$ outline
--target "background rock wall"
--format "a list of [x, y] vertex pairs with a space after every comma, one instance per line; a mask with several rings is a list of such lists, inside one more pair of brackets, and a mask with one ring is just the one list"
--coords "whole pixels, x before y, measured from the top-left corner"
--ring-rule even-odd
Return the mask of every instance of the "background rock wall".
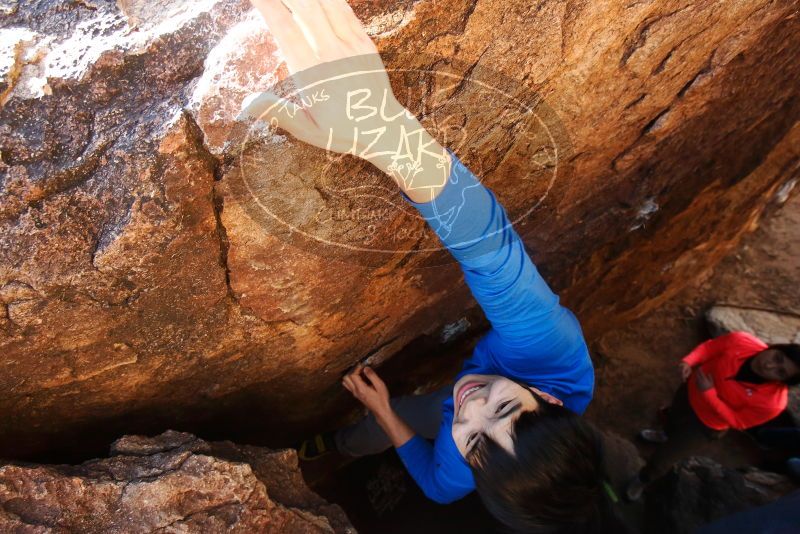
[[[430, 358], [450, 333], [485, 327], [457, 269], [441, 252], [423, 252], [436, 242], [413, 213], [394, 205], [388, 213], [378, 210], [396, 191], [363, 205], [379, 219], [333, 218], [334, 225], [303, 225], [315, 239], [260, 218], [242, 187], [247, 172], [268, 186], [257, 194], [288, 212], [300, 205], [318, 213], [361, 213], [345, 197], [329, 194], [332, 179], [390, 191], [388, 179], [349, 159], [330, 166], [322, 152], [234, 121], [243, 99], [287, 74], [265, 24], [244, 0], [144, 2], [84, 0], [80, 2], [11, 2], [2, 5], [0, 73], [0, 255], [0, 455], [31, 457], [44, 452], [104, 444], [120, 433], [216, 421], [216, 427], [261, 428], [278, 437], [337, 410], [346, 398], [337, 384], [342, 371], [366, 356], [380, 362], [425, 337]], [[422, 1], [350, 2], [375, 39], [389, 67], [415, 71], [392, 78], [399, 97], [492, 188], [511, 213], [544, 275], [580, 318], [588, 338], [653, 308], [716, 262], [754, 224], [773, 193], [800, 176], [800, 2], [700, 2]], [[539, 110], [552, 135], [546, 139], [522, 135], [525, 119], [511, 121], [476, 89], [471, 80], [488, 80]], [[370, 222], [377, 226], [378, 241], [402, 235], [393, 253], [326, 245], [319, 237], [359, 241]], [[418, 73], [428, 69], [451, 73], [459, 82], [451, 85]], [[439, 110], [455, 124], [437, 124]]]

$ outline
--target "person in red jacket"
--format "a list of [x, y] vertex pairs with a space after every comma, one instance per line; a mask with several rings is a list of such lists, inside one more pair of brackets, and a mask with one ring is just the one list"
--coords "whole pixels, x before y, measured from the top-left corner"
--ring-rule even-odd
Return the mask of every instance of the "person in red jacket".
[[644, 440], [661, 444], [647, 464], [626, 488], [629, 500], [638, 500], [647, 484], [661, 476], [677, 461], [687, 456], [704, 444], [720, 437], [729, 429], [744, 430], [763, 424], [779, 415], [788, 405], [788, 386], [800, 382], [800, 346], [795, 344], [768, 345], [754, 335], [744, 332], [733, 332], [704, 342], [683, 358], [679, 365], [684, 383], [678, 390], [669, 409], [665, 431], [645, 429], [640, 434]]

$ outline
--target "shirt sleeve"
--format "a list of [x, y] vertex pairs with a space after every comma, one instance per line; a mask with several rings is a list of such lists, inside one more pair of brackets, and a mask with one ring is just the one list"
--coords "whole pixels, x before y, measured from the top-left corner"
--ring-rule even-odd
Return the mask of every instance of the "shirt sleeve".
[[710, 388], [700, 393], [705, 399], [708, 404], [727, 424], [733, 428], [741, 430], [744, 429], [741, 422], [738, 417], [737, 413], [730, 407], [719, 397], [715, 388]]
[[693, 367], [732, 353], [734, 349], [740, 348], [753, 349], [764, 349], [768, 346], [756, 337], [746, 332], [740, 332], [736, 331], [725, 334], [709, 340], [699, 345], [687, 355], [683, 359], [682, 361]]
[[728, 334], [711, 339], [704, 342], [699, 345], [681, 360], [692, 367], [697, 366], [712, 360], [723, 354], [728, 343]]
[[709, 406], [713, 408], [718, 415], [731, 427], [738, 430], [744, 430], [765, 423], [780, 414], [783, 409], [778, 409], [773, 405], [765, 405], [754, 402], [739, 410], [735, 410], [719, 397], [716, 388], [712, 387], [707, 390], [701, 392]]
[[480, 183], [471, 171], [448, 149], [452, 159], [451, 171], [447, 184], [432, 202], [416, 203], [405, 197], [408, 202], [418, 210], [462, 268], [467, 285], [484, 312], [504, 349], [496, 354], [522, 354], [529, 360], [566, 352], [572, 354], [583, 341], [578, 323], [567, 309], [559, 304], [559, 300], [538, 272], [502, 206], [491, 191]]
[[456, 480], [452, 477], [447, 476], [449, 469], [437, 461], [436, 446], [421, 436], [415, 435], [412, 439], [396, 449], [401, 460], [412, 477], [426, 496], [430, 499], [440, 504], [449, 504], [464, 497], [474, 489], [474, 485]]

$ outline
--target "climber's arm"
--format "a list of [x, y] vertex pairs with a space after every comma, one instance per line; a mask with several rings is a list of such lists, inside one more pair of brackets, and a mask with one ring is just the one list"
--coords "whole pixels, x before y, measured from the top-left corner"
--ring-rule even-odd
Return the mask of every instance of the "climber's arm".
[[740, 420], [737, 411], [733, 409], [723, 400], [718, 395], [716, 389], [713, 384], [707, 389], [701, 390], [701, 394], [709, 405], [713, 408], [720, 417], [724, 419], [727, 424], [736, 429], [743, 430], [747, 428]]
[[697, 389], [704, 400], [730, 427], [740, 430], [744, 430], [756, 425], [761, 424], [778, 415], [781, 410], [775, 410], [771, 404], [763, 405], [757, 401], [735, 408], [719, 397], [714, 382], [713, 376], [706, 373], [699, 367], [693, 373], [690, 379]]
[[[346, 375], [343, 380], [343, 386], [368, 408], [395, 448], [399, 456], [411, 475], [430, 499], [440, 503], [452, 502], [466, 495], [474, 486], [461, 480], [455, 480], [448, 472], [447, 462], [460, 457], [456, 450], [454, 454], [442, 454], [443, 439], [437, 438], [436, 445], [432, 445], [423, 437], [415, 433], [401, 417], [392, 409], [388, 389], [374, 370], [359, 364], [354, 370]], [[440, 431], [449, 434], [450, 429], [444, 425]], [[450, 444], [455, 447], [451, 439]]]
[[[440, 504], [449, 504], [464, 497], [474, 489], [474, 482], [469, 479], [465, 480], [454, 475], [458, 470], [450, 463], [463, 461], [457, 451], [446, 452], [445, 439], [441, 432], [450, 432], [450, 428], [443, 428], [433, 444], [421, 436], [416, 435], [402, 446], [396, 449], [398, 454], [409, 473], [426, 496], [430, 499]], [[451, 443], [452, 448], [456, 446]]]
[[[492, 325], [495, 335], [491, 339], [501, 347], [493, 354], [511, 369], [524, 373], [535, 368], [546, 373], [584, 372], [588, 363], [588, 352], [580, 349], [585, 345], [578, 321], [570, 311], [564, 307], [537, 270], [500, 202], [454, 154], [450, 152], [451, 170], [445, 188], [430, 202], [409, 202], [421, 213], [462, 268], [466, 282]], [[571, 377], [561, 376], [568, 381]]]
[[343, 378], [343, 384], [374, 416], [379, 425], [390, 439], [393, 447], [401, 447], [414, 437], [415, 433], [401, 417], [395, 412], [390, 403], [390, 396], [386, 385], [373, 369], [360, 364]]
[[376, 415], [376, 420], [380, 426], [390, 439], [393, 446], [397, 448], [402, 446], [412, 439], [415, 435], [414, 431], [407, 424], [390, 406], [388, 409]]
[[384, 66], [376, 47], [361, 23], [345, 0], [250, 0], [263, 17], [286, 60], [287, 67], [298, 88], [293, 100], [271, 92], [260, 93], [245, 100], [240, 118], [256, 118], [282, 128], [306, 143], [335, 152], [352, 154], [369, 161], [392, 177], [407, 196], [416, 202], [429, 202], [441, 191], [449, 172], [449, 154], [395, 98]]
[[[410, 202], [419, 210], [463, 269], [466, 281], [504, 344], [502, 354], [515, 352], [522, 365], [548, 365], [556, 369], [574, 368], [579, 363], [571, 359], [539, 361], [548, 354], [584, 354], [575, 348], [584, 343], [576, 319], [564, 308], [538, 273], [500, 203], [452, 153], [444, 149], [396, 99], [376, 47], [345, 0], [299, 2], [291, 0], [252, 0], [264, 17], [286, 58], [289, 71], [298, 78], [298, 86], [326, 90], [327, 100], [298, 109], [279, 95], [263, 93], [245, 109], [246, 114], [278, 124], [303, 141], [328, 150], [353, 154], [369, 161], [392, 177]], [[312, 41], [300, 27], [310, 30]]]
[[696, 347], [681, 360], [691, 367], [700, 365], [716, 358], [723, 353], [728, 344], [728, 335], [725, 335], [707, 340]]

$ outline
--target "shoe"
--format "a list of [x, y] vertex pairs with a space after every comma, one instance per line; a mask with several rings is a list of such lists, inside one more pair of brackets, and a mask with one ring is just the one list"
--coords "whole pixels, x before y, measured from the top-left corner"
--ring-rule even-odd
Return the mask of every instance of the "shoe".
[[637, 474], [628, 484], [626, 488], [626, 496], [629, 502], [635, 502], [641, 499], [645, 486], [644, 482], [640, 478]]
[[313, 438], [304, 440], [298, 447], [298, 459], [305, 461], [313, 461], [332, 452], [336, 452], [336, 445], [332, 433], [316, 434]]
[[665, 432], [659, 430], [649, 429], [645, 429], [639, 432], [640, 438], [647, 442], [660, 444], [668, 441], [668, 437]]

